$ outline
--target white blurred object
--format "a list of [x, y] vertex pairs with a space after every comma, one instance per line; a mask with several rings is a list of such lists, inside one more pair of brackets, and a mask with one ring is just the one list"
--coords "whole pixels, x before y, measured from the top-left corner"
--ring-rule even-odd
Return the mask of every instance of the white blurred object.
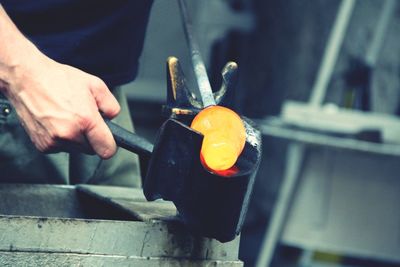
[[368, 130], [372, 129], [377, 130], [381, 133], [383, 143], [395, 143], [400, 144], [400, 121], [398, 117], [393, 115], [373, 113], [341, 108], [333, 109], [332, 107], [327, 110], [326, 107], [312, 106], [305, 103], [290, 101], [286, 101], [283, 106], [281, 117], [284, 122], [306, 129], [312, 130], [316, 130], [335, 133], [354, 134], [364, 130]]

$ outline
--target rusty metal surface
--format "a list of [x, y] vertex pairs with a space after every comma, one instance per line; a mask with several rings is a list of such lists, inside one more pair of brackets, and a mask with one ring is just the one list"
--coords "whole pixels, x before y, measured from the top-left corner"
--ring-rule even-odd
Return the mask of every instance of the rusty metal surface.
[[193, 237], [179, 225], [167, 222], [157, 221], [147, 223], [143, 222], [73, 219], [12, 216], [0, 216], [0, 251], [57, 253], [95, 254], [146, 257], [165, 257], [195, 259], [202, 259], [237, 260], [238, 239], [226, 245], [210, 239]]
[[143, 258], [119, 256], [95, 255], [97, 256], [73, 254], [69, 253], [65, 254], [61, 253], [43, 253], [21, 252], [0, 252], [0, 266], [7, 267], [23, 266], [26, 267], [49, 266], [57, 266], [61, 267], [66, 266], [84, 266], [88, 267], [111, 266], [145, 267], [166, 267], [171, 266], [194, 267], [239, 267], [243, 266], [243, 262], [237, 261], [200, 260], [190, 260], [166, 258]]
[[[84, 207], [76, 218], [67, 218], [72, 212], [56, 211], [73, 203], [72, 207], [81, 207], [84, 200], [82, 191], [72, 193], [75, 187], [64, 187], [45, 185], [2, 185], [0, 187], [0, 203], [7, 196], [8, 210], [2, 209], [2, 214], [8, 213], [13, 215], [0, 215], [0, 266], [145, 266], [188, 266], [241, 266], [238, 256], [239, 238], [224, 244], [212, 239], [196, 237], [190, 234], [179, 222], [172, 220], [169, 215], [175, 214], [175, 210], [171, 208], [171, 204], [161, 201], [158, 208], [168, 215], [164, 218], [153, 219], [162, 215], [144, 209], [136, 211], [139, 217], [146, 218], [146, 222], [140, 221], [118, 220], [112, 219], [114, 214], [108, 210], [119, 208], [108, 204], [113, 201], [122, 205], [126, 205], [125, 209], [138, 207], [140, 203], [144, 203], [143, 193], [138, 189], [129, 189], [113, 187], [91, 186], [81, 186], [85, 189], [102, 196], [96, 203], [99, 214], [103, 208], [103, 214], [112, 214], [106, 219], [91, 218]], [[148, 210], [154, 209], [158, 202], [154, 202]], [[47, 199], [48, 204], [44, 205], [48, 196], [54, 196]], [[108, 203], [103, 200], [108, 198]]]

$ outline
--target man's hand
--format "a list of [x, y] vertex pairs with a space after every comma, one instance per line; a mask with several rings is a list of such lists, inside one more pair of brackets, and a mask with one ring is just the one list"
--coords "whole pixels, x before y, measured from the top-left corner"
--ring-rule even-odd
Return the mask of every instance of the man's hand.
[[115, 117], [119, 112], [120, 108], [117, 101], [102, 80], [70, 66], [58, 63], [38, 53], [35, 57], [29, 59], [34, 61], [15, 66], [10, 73], [7, 88], [4, 92], [15, 108], [23, 125], [35, 146], [42, 152], [49, 152], [69, 149], [64, 145], [80, 144], [82, 148], [91, 147], [101, 158], [109, 158], [116, 152], [116, 145], [111, 133], [102, 118], [99, 111], [109, 118]]
[[103, 158], [110, 158], [116, 152], [116, 145], [111, 133], [102, 118], [100, 112], [109, 118], [115, 117], [119, 112], [120, 108], [118, 103], [101, 79], [70, 66], [58, 63], [43, 54], [28, 40], [22, 35], [10, 19], [0, 4], [0, 40], [3, 40], [0, 49], [0, 90], [11, 102], [16, 110], [21, 122], [34, 144], [40, 151], [49, 152], [64, 150], [69, 150], [77, 145], [84, 151], [93, 151]]

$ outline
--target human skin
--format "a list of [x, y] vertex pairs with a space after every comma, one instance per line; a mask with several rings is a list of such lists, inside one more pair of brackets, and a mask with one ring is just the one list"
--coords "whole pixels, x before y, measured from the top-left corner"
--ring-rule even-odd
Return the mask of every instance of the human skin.
[[117, 101], [101, 79], [71, 66], [56, 62], [45, 55], [19, 31], [0, 4], [0, 70], [0, 90], [13, 105], [23, 126], [36, 148], [43, 152], [67, 151], [74, 147], [84, 152], [93, 152], [105, 159], [112, 157], [116, 151], [116, 144], [109, 129], [103, 120], [102, 115], [111, 119], [119, 113], [120, 107]]

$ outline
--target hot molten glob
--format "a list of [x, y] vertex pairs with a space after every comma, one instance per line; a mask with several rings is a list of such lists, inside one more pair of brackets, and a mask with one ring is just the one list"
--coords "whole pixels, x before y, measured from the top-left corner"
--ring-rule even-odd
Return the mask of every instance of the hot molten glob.
[[204, 109], [199, 113], [197, 115], [192, 122], [191, 127], [204, 135], [201, 151], [201, 157], [203, 164], [210, 169], [217, 172], [220, 171], [227, 170], [235, 164], [244, 147], [246, 139], [246, 133], [244, 125], [240, 117], [233, 111], [227, 108], [220, 106], [211, 106]]

